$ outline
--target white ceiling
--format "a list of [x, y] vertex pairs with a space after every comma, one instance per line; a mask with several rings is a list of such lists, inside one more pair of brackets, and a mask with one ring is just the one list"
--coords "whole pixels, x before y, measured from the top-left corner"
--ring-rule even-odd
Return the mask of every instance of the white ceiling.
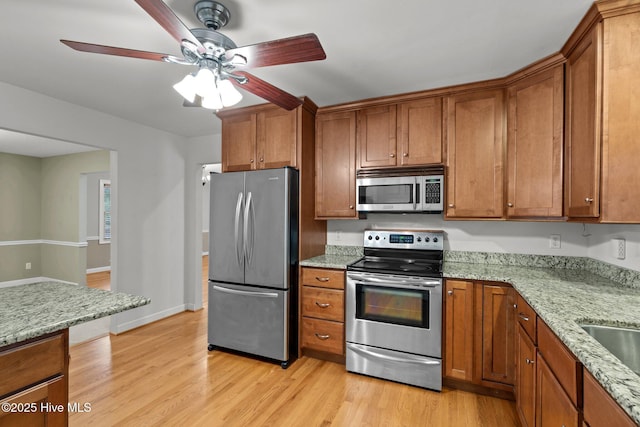
[[[232, 10], [231, 23], [221, 31], [239, 46], [312, 32], [317, 34], [327, 54], [325, 61], [277, 66], [252, 70], [253, 74], [297, 96], [308, 95], [318, 106], [323, 106], [504, 76], [559, 50], [591, 4], [590, 0], [430, 0], [407, 0], [394, 3], [370, 0], [334, 0], [312, 1], [288, 0], [220, 0]], [[179, 55], [178, 44], [134, 0], [1, 0], [0, 5], [0, 81], [186, 137], [206, 135], [220, 132], [220, 122], [210, 110], [182, 107], [182, 99], [171, 87], [192, 69], [174, 64], [78, 52], [61, 44], [58, 39], [65, 39]], [[200, 26], [192, 11], [195, 0], [165, 0], [189, 28]], [[245, 96], [240, 106], [262, 103], [261, 98], [242, 92]]]

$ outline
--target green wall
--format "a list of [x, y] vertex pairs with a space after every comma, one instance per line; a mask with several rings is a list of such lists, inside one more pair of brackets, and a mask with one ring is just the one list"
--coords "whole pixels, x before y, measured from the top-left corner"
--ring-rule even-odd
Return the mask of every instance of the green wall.
[[[86, 284], [86, 248], [80, 243], [80, 174], [109, 170], [110, 151], [101, 150], [69, 155], [40, 158], [0, 153], [0, 282], [40, 277], [45, 277], [82, 284]], [[51, 241], [51, 243], [28, 243], [33, 240]], [[24, 269], [27, 262], [31, 263], [31, 270]], [[64, 242], [67, 244], [55, 244], [55, 242]]]

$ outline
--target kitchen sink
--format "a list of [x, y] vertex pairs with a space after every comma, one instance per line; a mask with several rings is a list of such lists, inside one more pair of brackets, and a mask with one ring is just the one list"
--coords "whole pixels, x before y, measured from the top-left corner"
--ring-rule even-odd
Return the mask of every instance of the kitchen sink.
[[637, 374], [640, 375], [640, 329], [631, 329], [620, 327], [597, 325], [582, 324], [581, 326], [585, 331], [606, 348], [624, 364]]

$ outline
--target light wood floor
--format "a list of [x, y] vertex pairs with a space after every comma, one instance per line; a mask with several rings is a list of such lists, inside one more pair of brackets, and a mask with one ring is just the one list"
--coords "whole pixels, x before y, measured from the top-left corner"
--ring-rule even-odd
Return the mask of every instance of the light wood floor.
[[111, 280], [110, 271], [91, 273], [86, 275], [87, 286], [92, 288], [96, 288], [106, 290], [110, 290]]
[[[116, 336], [105, 337], [71, 347], [69, 394], [70, 402], [89, 403], [92, 411], [70, 414], [70, 426], [98, 425], [163, 426], [305, 426], [519, 426], [513, 402], [446, 388], [440, 393], [345, 372], [344, 365], [303, 357], [284, 370], [278, 365], [217, 351], [207, 352], [207, 309], [196, 312], [186, 312]], [[203, 261], [203, 291], [206, 295], [206, 265]]]

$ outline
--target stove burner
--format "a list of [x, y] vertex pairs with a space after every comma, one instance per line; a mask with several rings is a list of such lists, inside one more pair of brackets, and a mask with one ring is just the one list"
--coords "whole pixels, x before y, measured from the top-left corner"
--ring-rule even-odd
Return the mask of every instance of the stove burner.
[[433, 270], [428, 266], [418, 264], [410, 263], [409, 263], [407, 264], [402, 264], [398, 266], [400, 270], [409, 272], [410, 271], [428, 271]]
[[366, 268], [382, 269], [386, 269], [390, 267], [390, 264], [388, 263], [377, 261], [369, 261], [365, 260], [362, 264], [363, 267]]

